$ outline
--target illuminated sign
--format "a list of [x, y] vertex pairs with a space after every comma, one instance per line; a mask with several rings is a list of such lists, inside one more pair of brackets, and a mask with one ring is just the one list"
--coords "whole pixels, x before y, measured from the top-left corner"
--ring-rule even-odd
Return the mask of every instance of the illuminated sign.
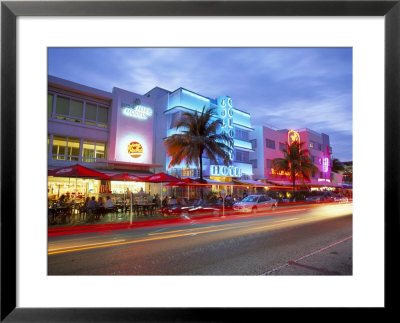
[[293, 130], [289, 130], [288, 133], [288, 143], [290, 146], [293, 142], [297, 141], [300, 145], [300, 137], [299, 133]]
[[318, 182], [330, 182], [330, 179], [328, 179], [318, 178]]
[[276, 170], [273, 168], [271, 168], [271, 174], [274, 175], [282, 175], [289, 176], [291, 175], [289, 171], [285, 171], [281, 170], [281, 171]]
[[328, 172], [329, 160], [328, 158], [323, 158], [323, 172]]
[[210, 165], [210, 176], [225, 176], [240, 177], [242, 176], [242, 172], [241, 168], [233, 166], [226, 166], [214, 165]]
[[[288, 171], [280, 170], [280, 171], [273, 168], [271, 168], [271, 174], [274, 175], [280, 175], [291, 176], [291, 175], [290, 171]], [[297, 172], [295, 172], [296, 177], [301, 175]]]
[[[234, 132], [233, 119], [233, 105], [232, 98], [228, 97], [223, 97], [219, 100], [220, 112], [220, 117], [223, 123], [222, 128], [225, 133], [231, 138], [233, 139], [235, 134]], [[233, 160], [234, 156], [233, 155], [233, 146], [231, 146], [231, 151], [229, 152], [230, 158], [230, 160]]]
[[133, 105], [125, 103], [122, 103], [121, 106], [123, 109], [123, 114], [126, 116], [138, 119], [145, 120], [152, 116], [153, 115], [153, 111], [151, 108], [140, 105]]
[[130, 142], [128, 146], [128, 154], [133, 158], [137, 158], [141, 157], [144, 151], [142, 146], [139, 142], [135, 141], [131, 142]]

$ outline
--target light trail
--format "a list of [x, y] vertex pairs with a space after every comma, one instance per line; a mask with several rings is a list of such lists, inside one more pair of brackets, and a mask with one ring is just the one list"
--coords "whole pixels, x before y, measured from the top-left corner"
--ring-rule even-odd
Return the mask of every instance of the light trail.
[[322, 214], [315, 215], [315, 212], [308, 212], [309, 216], [302, 219], [298, 218], [293, 218], [276, 221], [271, 224], [260, 226], [260, 222], [254, 222], [249, 224], [237, 223], [222, 225], [218, 225], [218, 229], [214, 226], [210, 226], [199, 228], [193, 228], [162, 232], [154, 232], [148, 234], [149, 238], [138, 239], [129, 241], [123, 240], [118, 240], [110, 242], [106, 242], [89, 244], [76, 246], [65, 248], [51, 249], [48, 251], [48, 255], [53, 255], [57, 254], [75, 252], [95, 249], [129, 245], [144, 242], [148, 242], [197, 235], [239, 229], [243, 232], [253, 231], [257, 231], [274, 228], [307, 223], [319, 220], [327, 219], [333, 217], [346, 215], [351, 213], [348, 208], [335, 210], [329, 209], [329, 212], [322, 212]]

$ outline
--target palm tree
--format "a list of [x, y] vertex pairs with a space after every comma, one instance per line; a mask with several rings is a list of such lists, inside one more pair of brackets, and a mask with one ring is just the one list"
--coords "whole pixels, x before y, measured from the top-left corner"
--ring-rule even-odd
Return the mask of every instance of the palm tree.
[[311, 160], [308, 156], [308, 149], [302, 149], [303, 142], [302, 144], [297, 141], [295, 141], [290, 144], [286, 143], [288, 149], [282, 149], [284, 156], [283, 158], [276, 158], [272, 160], [273, 165], [278, 171], [282, 171], [289, 172], [293, 185], [293, 193], [295, 190], [295, 186], [296, 176], [298, 176], [309, 181], [311, 173], [318, 171], [318, 168], [313, 164]]
[[337, 173], [342, 173], [346, 170], [345, 169], [343, 165], [340, 161], [339, 159], [335, 158], [332, 161], [332, 166], [331, 171]]
[[203, 180], [203, 163], [202, 158], [205, 154], [214, 164], [218, 164], [217, 158], [222, 158], [224, 165], [228, 166], [231, 162], [230, 155], [233, 145], [233, 140], [224, 132], [219, 131], [223, 123], [220, 119], [212, 119], [216, 116], [213, 108], [208, 109], [204, 106], [200, 115], [197, 111], [194, 114], [189, 112], [184, 112], [179, 120], [175, 124], [176, 129], [181, 128], [181, 133], [174, 134], [168, 137], [163, 141], [167, 149], [167, 154], [172, 158], [169, 167], [178, 165], [185, 160], [187, 165], [194, 164], [198, 167], [201, 181]]

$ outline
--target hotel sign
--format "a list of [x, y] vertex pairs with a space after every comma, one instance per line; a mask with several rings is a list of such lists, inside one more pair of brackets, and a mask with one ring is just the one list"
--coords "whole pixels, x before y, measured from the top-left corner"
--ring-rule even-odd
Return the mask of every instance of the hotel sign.
[[233, 166], [227, 166], [221, 165], [223, 166], [217, 165], [210, 165], [210, 176], [223, 176], [240, 177], [242, 176], [242, 172], [241, 168]]
[[145, 120], [149, 118], [153, 115], [153, 111], [151, 108], [144, 106], [140, 105], [140, 101], [134, 103], [136, 104], [134, 105], [126, 103], [122, 103], [121, 106], [123, 110], [123, 114], [126, 116], [131, 117], [137, 119]]

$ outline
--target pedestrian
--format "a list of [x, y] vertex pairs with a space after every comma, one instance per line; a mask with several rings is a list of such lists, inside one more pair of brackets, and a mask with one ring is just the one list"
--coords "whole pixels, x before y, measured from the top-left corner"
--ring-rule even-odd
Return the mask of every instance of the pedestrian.
[[162, 202], [162, 206], [165, 207], [168, 205], [168, 198], [166, 195]]

